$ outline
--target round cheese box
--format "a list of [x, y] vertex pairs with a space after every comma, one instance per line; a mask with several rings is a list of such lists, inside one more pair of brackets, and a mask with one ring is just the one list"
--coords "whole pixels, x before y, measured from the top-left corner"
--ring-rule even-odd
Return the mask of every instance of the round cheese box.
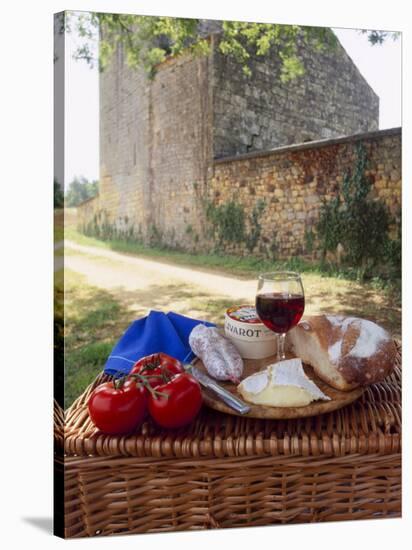
[[250, 305], [241, 305], [237, 306], [233, 306], [226, 311], [225, 316], [225, 336], [230, 339], [244, 359], [262, 359], [275, 354], [276, 348], [276, 334], [271, 331], [261, 322], [256, 313], [255, 307]]

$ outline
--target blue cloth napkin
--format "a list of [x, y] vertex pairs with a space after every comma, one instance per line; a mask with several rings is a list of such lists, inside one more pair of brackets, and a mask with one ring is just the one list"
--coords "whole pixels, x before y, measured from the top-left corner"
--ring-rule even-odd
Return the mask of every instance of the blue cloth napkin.
[[136, 361], [141, 358], [154, 353], [163, 352], [183, 362], [190, 362], [194, 357], [188, 341], [190, 333], [196, 325], [201, 324], [208, 326], [216, 326], [210, 322], [196, 320], [173, 312], [166, 313], [151, 310], [148, 316], [134, 321], [127, 329], [113, 349], [104, 367], [105, 374], [114, 375], [121, 375], [128, 374]]

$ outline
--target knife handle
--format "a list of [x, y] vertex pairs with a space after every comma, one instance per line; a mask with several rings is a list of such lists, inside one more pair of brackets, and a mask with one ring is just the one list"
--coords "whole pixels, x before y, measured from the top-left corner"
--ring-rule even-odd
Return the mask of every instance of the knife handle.
[[215, 392], [227, 405], [236, 411], [241, 414], [245, 414], [250, 411], [250, 407], [244, 402], [228, 391], [219, 385], [210, 383], [208, 386], [208, 388]]

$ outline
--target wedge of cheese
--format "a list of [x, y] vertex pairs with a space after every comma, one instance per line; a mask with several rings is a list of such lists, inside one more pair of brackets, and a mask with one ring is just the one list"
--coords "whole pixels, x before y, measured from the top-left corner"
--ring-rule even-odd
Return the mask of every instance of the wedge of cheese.
[[254, 374], [246, 378], [239, 384], [237, 388], [239, 392], [245, 400], [251, 403], [268, 406], [279, 407], [302, 407], [307, 405], [316, 400], [330, 400], [330, 398], [319, 389], [314, 382], [307, 377], [303, 369], [301, 360], [297, 358], [279, 362], [268, 366], [265, 370]]

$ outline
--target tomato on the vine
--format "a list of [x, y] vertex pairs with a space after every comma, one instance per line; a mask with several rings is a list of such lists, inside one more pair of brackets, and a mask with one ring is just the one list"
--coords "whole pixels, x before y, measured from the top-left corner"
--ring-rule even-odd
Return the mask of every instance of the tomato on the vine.
[[136, 428], [139, 423], [143, 420], [147, 410], [147, 391], [145, 387], [134, 379], [127, 379], [120, 382], [112, 381], [101, 384], [93, 391], [88, 401], [88, 408], [90, 417], [97, 428], [106, 433], [111, 434], [117, 434], [130, 432]]
[[129, 374], [134, 374], [136, 373], [147, 377], [147, 382], [154, 388], [169, 381], [171, 377], [177, 374], [185, 372], [183, 365], [176, 359], [164, 353], [159, 352], [145, 357], [137, 361], [132, 368]]
[[148, 397], [148, 406], [149, 412], [153, 419], [161, 426], [167, 428], [178, 428], [188, 424], [197, 416], [202, 404], [202, 396], [200, 386], [196, 379], [192, 375], [185, 373], [181, 373], [174, 376], [170, 381], [156, 387], [156, 393], [151, 393]]
[[132, 432], [143, 419], [148, 409], [153, 419], [161, 426], [167, 428], [178, 428], [188, 424], [197, 416], [202, 404], [202, 396], [200, 386], [196, 379], [186, 372], [182, 364], [177, 360], [163, 353], [156, 353], [137, 361], [129, 374], [120, 379], [104, 383], [97, 387], [92, 393], [88, 401], [88, 407], [90, 418], [98, 429], [107, 434], [120, 434]]

